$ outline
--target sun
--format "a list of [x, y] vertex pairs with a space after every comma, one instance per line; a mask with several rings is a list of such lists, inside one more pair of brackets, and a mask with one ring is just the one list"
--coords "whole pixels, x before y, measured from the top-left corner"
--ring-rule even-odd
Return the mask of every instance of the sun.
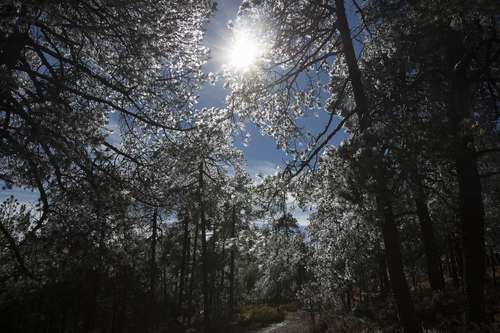
[[241, 71], [247, 71], [254, 67], [263, 54], [263, 48], [256, 38], [255, 35], [248, 31], [241, 30], [234, 32], [232, 44], [228, 51], [227, 58], [228, 64], [234, 69]]

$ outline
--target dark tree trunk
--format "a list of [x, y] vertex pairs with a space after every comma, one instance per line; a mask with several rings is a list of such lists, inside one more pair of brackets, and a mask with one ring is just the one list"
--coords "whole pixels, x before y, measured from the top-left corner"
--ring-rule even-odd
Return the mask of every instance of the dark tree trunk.
[[489, 251], [490, 253], [490, 264], [492, 276], [493, 284], [495, 286], [497, 285], [496, 274], [496, 263], [497, 265], [496, 258], [494, 252], [493, 247], [490, 247]]
[[485, 261], [484, 234], [484, 210], [482, 198], [482, 189], [477, 167], [477, 156], [474, 145], [474, 137], [464, 120], [470, 116], [472, 100], [471, 83], [467, 76], [467, 69], [470, 58], [463, 45], [465, 36], [460, 32], [452, 32], [449, 39], [448, 56], [448, 63], [450, 71], [450, 90], [448, 110], [448, 116], [451, 126], [451, 136], [455, 144], [454, 151], [459, 190], [459, 203], [461, 219], [462, 238], [464, 259], [464, 279], [466, 298], [466, 319], [469, 324], [479, 324], [485, 321], [484, 287]]
[[230, 259], [229, 286], [229, 311], [231, 318], [234, 314], [235, 304], [235, 292], [234, 288], [235, 282], [235, 267], [236, 247], [234, 243], [236, 235], [236, 223], [237, 219], [236, 212], [236, 208], [233, 204], [232, 210], [231, 233], [232, 245], [231, 243]]
[[382, 217], [382, 233], [384, 241], [391, 286], [396, 302], [400, 321], [406, 333], [421, 332], [416, 316], [413, 304], [404, 272], [400, 246], [399, 232], [393, 215], [392, 204], [379, 195], [376, 199], [377, 203], [377, 209]]
[[387, 268], [386, 257], [383, 253], [380, 258], [379, 268], [380, 272], [380, 292], [384, 295], [386, 295], [389, 288], [389, 279], [387, 273]]
[[459, 278], [462, 282], [463, 285], [464, 283], [464, 269], [463, 252], [462, 248], [459, 243], [460, 242], [456, 242], [455, 245], [455, 256], [457, 272]]
[[457, 160], [457, 168], [459, 180], [459, 194], [462, 217], [463, 257], [463, 272], [467, 302], [466, 305], [466, 318], [468, 323], [480, 323], [484, 322], [484, 284], [485, 262], [484, 235], [484, 213], [481, 192], [481, 186], [474, 155], [467, 153]]
[[226, 312], [220, 310], [223, 309], [224, 284], [226, 276], [225, 275], [226, 254], [225, 250], [226, 242], [226, 236], [224, 232], [222, 234], [222, 246], [220, 263], [220, 267], [221, 273], [219, 286], [216, 288], [217, 294], [216, 301], [217, 299], [217, 308], [215, 309], [216, 313], [224, 314], [225, 316]]
[[84, 317], [82, 331], [84, 333], [90, 332], [94, 331], [95, 325], [95, 321], [97, 310], [97, 300], [100, 289], [100, 273], [95, 270], [90, 270], [85, 280], [85, 284], [83, 288], [84, 292], [83, 298], [84, 302]]
[[199, 234], [199, 227], [198, 218], [194, 218], [195, 224], [194, 238], [193, 245], [193, 252], [192, 257], [191, 272], [189, 289], [188, 298], [188, 311], [189, 313], [193, 312], [193, 295], [195, 280], [196, 273], [197, 255], [198, 238]]
[[448, 248], [450, 263], [450, 274], [453, 280], [453, 284], [456, 286], [454, 287], [458, 289], [460, 288], [460, 284], [461, 274], [459, 268], [458, 268], [460, 264], [458, 258], [461, 258], [462, 253], [455, 245], [455, 241], [453, 236], [449, 234], [448, 239]]
[[208, 282], [208, 268], [207, 253], [206, 230], [207, 226], [205, 212], [204, 197], [204, 169], [202, 161], [199, 165], [199, 208], [201, 231], [202, 259], [202, 290], [203, 298], [204, 324], [205, 332], [209, 331], [210, 323], [210, 312]]
[[218, 236], [217, 229], [214, 224], [212, 231], [212, 235], [210, 239], [210, 247], [207, 251], [207, 266], [208, 271], [207, 273], [209, 281], [207, 290], [208, 294], [208, 302], [211, 315], [215, 316], [218, 314], [217, 309], [217, 299], [219, 291], [216, 287], [216, 278], [218, 267], [218, 263], [213, 260], [217, 252], [217, 248]]
[[362, 77], [357, 62], [356, 56], [351, 38], [350, 29], [345, 12], [344, 0], [335, 0], [337, 19], [337, 27], [339, 31], [343, 47], [343, 52], [346, 59], [347, 66], [356, 104], [357, 113], [361, 131], [363, 132], [368, 126], [368, 101], [362, 81]]
[[457, 266], [457, 260], [456, 262], [454, 247], [452, 238], [450, 235], [448, 243], [449, 251], [448, 250], [449, 256], [449, 267], [450, 275], [452, 278], [456, 289], [460, 289], [460, 283], [458, 271]]
[[[378, 188], [376, 196], [377, 205], [379, 206], [379, 213], [382, 218], [382, 231], [386, 252], [391, 284], [398, 308], [398, 311], [401, 323], [406, 332], [419, 332], [421, 331], [417, 321], [407, 282], [404, 274], [401, 255], [399, 233], [395, 223], [392, 208], [392, 204], [388, 198], [389, 192], [386, 188], [385, 180], [383, 176], [375, 176], [376, 187]], [[368, 99], [365, 92], [361, 78], [361, 73], [359, 69], [350, 33], [350, 29], [345, 12], [344, 4], [344, 0], [335, 0], [337, 19], [337, 27], [340, 33], [343, 48], [343, 52], [345, 56], [355, 100], [357, 113], [361, 132], [366, 131], [368, 124]], [[379, 167], [384, 168], [380, 163], [374, 163], [379, 165]], [[384, 173], [379, 171], [375, 171], [375, 173]]]
[[184, 289], [186, 270], [187, 263], [189, 262], [189, 220], [190, 220], [189, 216], [190, 212], [188, 211], [186, 212], [187, 216], [184, 218], [183, 225], [183, 243], [182, 256], [180, 276], [179, 281], [178, 304], [178, 308], [180, 309], [184, 300]]
[[440, 257], [436, 246], [434, 232], [431, 218], [428, 210], [426, 196], [420, 180], [416, 175], [416, 188], [414, 191], [414, 198], [419, 222], [421, 230], [422, 238], [426, 260], [427, 270], [429, 280], [432, 290], [440, 290], [444, 289], [444, 281], [440, 269]]
[[152, 227], [151, 245], [150, 252], [150, 292], [151, 302], [154, 303], [154, 298], [156, 286], [157, 270], [156, 258], [157, 242], [157, 224], [158, 210], [156, 207], [153, 212]]
[[158, 218], [158, 210], [156, 207], [153, 212], [152, 223], [152, 230], [150, 251], [149, 284], [149, 310], [146, 315], [147, 321], [146, 326], [149, 327], [156, 325], [157, 316], [156, 309], [156, 295], [157, 271], [156, 254], [157, 250]]
[[18, 32], [12, 33], [9, 37], [5, 37], [4, 33], [0, 31], [0, 64], [5, 65], [8, 69], [12, 68], [20, 61], [23, 49], [30, 42], [28, 34], [23, 32]]

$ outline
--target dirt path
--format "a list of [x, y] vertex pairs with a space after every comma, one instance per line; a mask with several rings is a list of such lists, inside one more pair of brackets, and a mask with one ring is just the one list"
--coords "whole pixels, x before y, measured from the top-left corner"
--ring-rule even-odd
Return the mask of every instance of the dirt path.
[[250, 333], [308, 333], [310, 329], [310, 322], [308, 318], [307, 314], [301, 311], [295, 312], [288, 312], [284, 321], [270, 325], [259, 330], [253, 331]]

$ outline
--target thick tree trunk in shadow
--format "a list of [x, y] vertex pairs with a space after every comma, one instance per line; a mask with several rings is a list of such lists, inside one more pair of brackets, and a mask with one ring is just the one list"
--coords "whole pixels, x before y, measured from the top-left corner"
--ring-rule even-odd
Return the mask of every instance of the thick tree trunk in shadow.
[[391, 287], [396, 301], [400, 321], [406, 333], [421, 332], [416, 316], [414, 308], [406, 278], [404, 273], [401, 253], [399, 233], [393, 214], [392, 204], [384, 196], [379, 194], [376, 199], [377, 209], [382, 218], [381, 222], [382, 234], [384, 242]]
[[474, 145], [474, 139], [470, 127], [465, 120], [470, 117], [472, 101], [472, 84], [467, 75], [470, 57], [466, 52], [464, 45], [465, 35], [460, 32], [452, 32], [449, 39], [447, 59], [450, 72], [450, 88], [449, 103], [447, 111], [451, 126], [451, 134], [454, 144], [455, 163], [459, 188], [459, 201], [464, 259], [464, 279], [466, 298], [466, 319], [468, 324], [480, 324], [485, 322], [484, 285], [485, 263], [484, 232], [484, 208], [482, 198], [482, 189], [477, 167], [477, 156]]
[[383, 255], [381, 255], [379, 260], [380, 282], [380, 292], [385, 296], [387, 296], [388, 290], [390, 287], [389, 282], [389, 278], [387, 274], [387, 268], [386, 257], [384, 253]]
[[457, 159], [457, 169], [459, 180], [459, 196], [462, 219], [462, 230], [464, 258], [464, 276], [466, 296], [467, 300], [466, 307], [466, 318], [468, 323], [483, 323], [485, 318], [484, 292], [485, 257], [484, 238], [484, 211], [481, 194], [481, 186], [476, 164], [475, 159], [475, 154], [465, 153], [461, 158]]
[[81, 332], [85, 333], [94, 331], [95, 325], [95, 321], [97, 310], [97, 301], [98, 295], [100, 290], [101, 280], [100, 272], [95, 270], [91, 270], [87, 272], [87, 276], [85, 280], [85, 284], [83, 288], [84, 292], [83, 299], [84, 306], [83, 307], [83, 324]]

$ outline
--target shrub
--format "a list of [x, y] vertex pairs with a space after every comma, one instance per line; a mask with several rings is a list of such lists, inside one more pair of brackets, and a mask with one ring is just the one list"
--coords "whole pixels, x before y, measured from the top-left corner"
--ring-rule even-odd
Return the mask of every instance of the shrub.
[[265, 305], [256, 305], [252, 306], [243, 307], [240, 314], [243, 323], [261, 323], [265, 324], [274, 322], [278, 322], [284, 320], [285, 316], [283, 311], [281, 311], [277, 308], [271, 306]]
[[289, 304], [284, 304], [279, 306], [278, 309], [282, 312], [296, 312], [298, 311], [298, 307], [297, 304], [293, 303], [287, 303]]

